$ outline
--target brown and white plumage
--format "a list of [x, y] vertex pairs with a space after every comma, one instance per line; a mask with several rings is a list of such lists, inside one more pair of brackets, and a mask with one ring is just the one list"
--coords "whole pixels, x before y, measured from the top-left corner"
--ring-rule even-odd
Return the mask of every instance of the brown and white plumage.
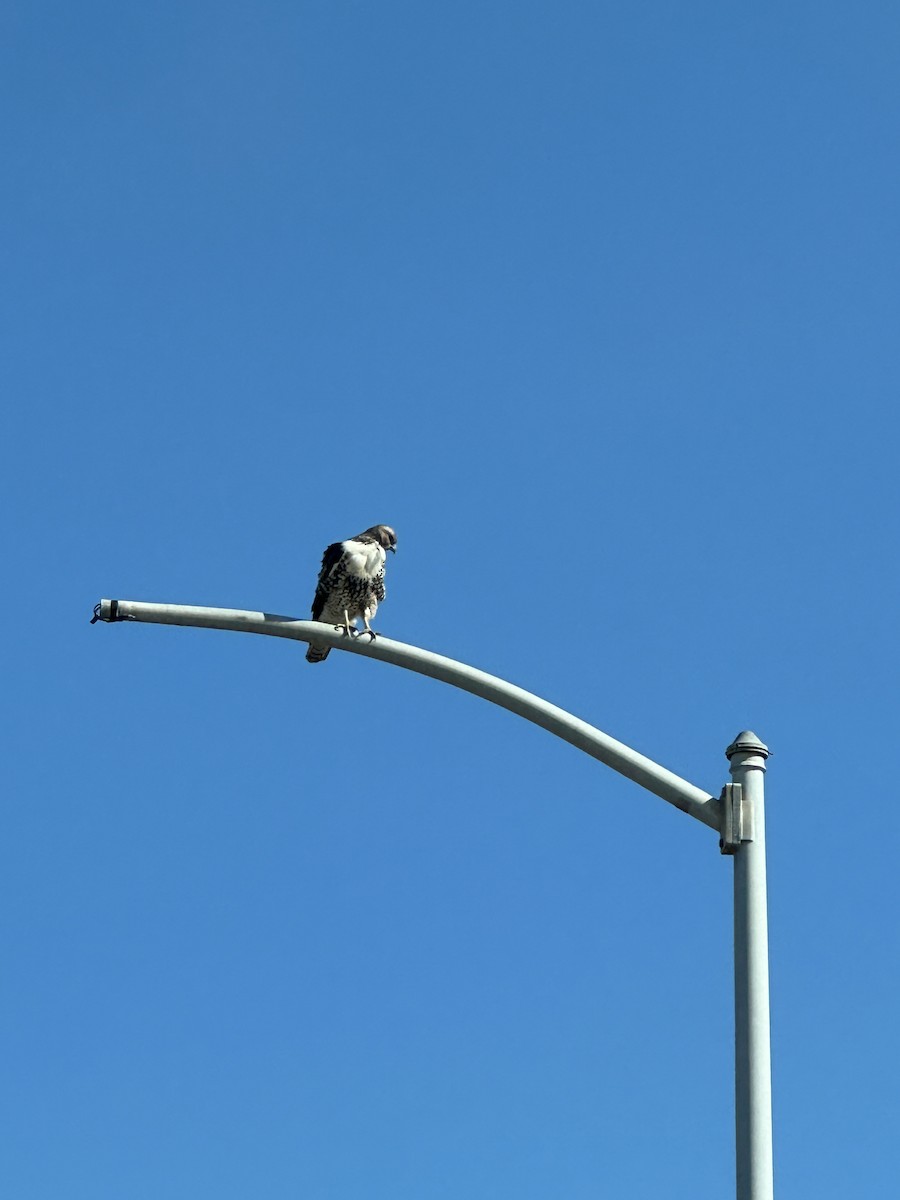
[[[385, 595], [384, 581], [386, 550], [396, 551], [397, 540], [393, 529], [385, 525], [375, 525], [352, 538], [328, 546], [324, 554], [312, 607], [312, 619], [344, 629], [349, 636], [355, 632], [351, 627], [356, 620], [362, 619], [367, 632], [374, 638], [376, 633], [369, 625]], [[330, 647], [311, 643], [306, 654], [307, 662], [321, 662], [327, 657]]]

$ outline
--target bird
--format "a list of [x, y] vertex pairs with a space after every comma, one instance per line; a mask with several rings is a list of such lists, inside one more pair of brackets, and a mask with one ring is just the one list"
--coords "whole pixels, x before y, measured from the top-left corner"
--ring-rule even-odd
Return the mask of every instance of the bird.
[[[387, 525], [379, 524], [370, 527], [353, 537], [330, 545], [325, 549], [312, 606], [312, 621], [330, 624], [353, 637], [367, 632], [372, 640], [377, 636], [370, 623], [386, 594], [384, 582], [386, 551], [396, 552], [397, 540], [394, 530]], [[305, 656], [308, 662], [321, 662], [329, 655], [330, 647], [311, 642]], [[352, 626], [360, 617], [366, 628], [358, 633]]]

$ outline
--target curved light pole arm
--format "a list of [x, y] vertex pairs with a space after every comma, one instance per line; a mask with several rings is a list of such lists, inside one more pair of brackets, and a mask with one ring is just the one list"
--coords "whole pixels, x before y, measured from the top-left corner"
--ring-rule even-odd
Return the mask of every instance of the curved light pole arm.
[[389, 663], [426, 675], [477, 695], [545, 728], [718, 832], [721, 827], [721, 806], [716, 798], [563, 709], [497, 677], [457, 661], [420, 648], [378, 636], [373, 642], [364, 636], [352, 638], [328, 625], [273, 614], [242, 610], [103, 599], [95, 611], [95, 618], [104, 622], [133, 621], [221, 629], [282, 637], [305, 642], [312, 641]]

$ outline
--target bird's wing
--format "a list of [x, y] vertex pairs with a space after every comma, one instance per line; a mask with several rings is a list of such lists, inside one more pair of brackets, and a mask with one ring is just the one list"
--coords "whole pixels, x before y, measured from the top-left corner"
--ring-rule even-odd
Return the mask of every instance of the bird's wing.
[[342, 541], [328, 546], [324, 553], [312, 607], [312, 620], [319, 620], [330, 591], [330, 577], [335, 567], [341, 560], [345, 552]]

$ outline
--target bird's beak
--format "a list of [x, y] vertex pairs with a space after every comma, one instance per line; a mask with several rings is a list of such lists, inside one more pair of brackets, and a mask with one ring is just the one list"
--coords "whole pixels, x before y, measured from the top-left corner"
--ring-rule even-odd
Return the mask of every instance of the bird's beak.
[[396, 547], [397, 546], [393, 545], [388, 547], [388, 548], [392, 553], [396, 553]]

